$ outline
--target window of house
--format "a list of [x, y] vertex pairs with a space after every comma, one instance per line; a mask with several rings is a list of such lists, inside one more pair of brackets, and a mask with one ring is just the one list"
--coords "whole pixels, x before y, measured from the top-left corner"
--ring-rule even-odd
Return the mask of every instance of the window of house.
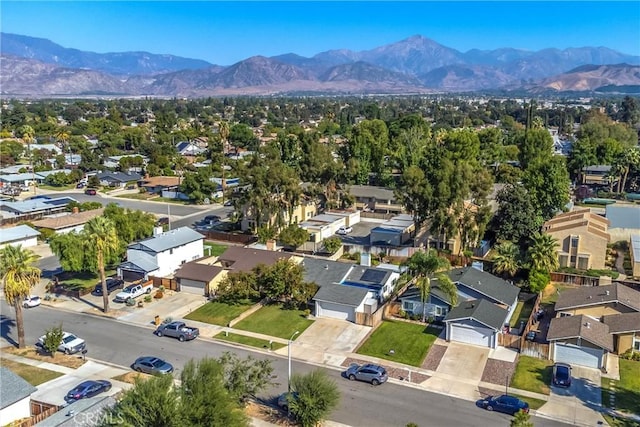
[[571, 313], [561, 312], [560, 315], [560, 317], [568, 317], [573, 315]]
[[447, 309], [446, 307], [436, 306], [436, 307], [435, 311], [437, 316], [445, 316], [447, 313]]
[[575, 265], [576, 260], [576, 256], [571, 256], [570, 258], [570, 262], [572, 266]]
[[414, 305], [414, 303], [409, 301], [404, 301], [403, 304], [403, 310], [406, 311], [413, 311]]
[[173, 253], [173, 249], [174, 248], [170, 249], [170, 255], [174, 254]]
[[579, 236], [572, 236], [571, 239], [571, 247], [574, 248], [578, 248], [579, 240]]
[[640, 351], [640, 337], [634, 337], [633, 345], [633, 349], [636, 351]]

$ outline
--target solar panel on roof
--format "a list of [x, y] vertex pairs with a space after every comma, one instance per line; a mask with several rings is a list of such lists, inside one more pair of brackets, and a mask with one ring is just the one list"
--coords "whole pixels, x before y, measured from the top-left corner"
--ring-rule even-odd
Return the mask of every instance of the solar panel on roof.
[[374, 269], [367, 269], [363, 275], [362, 274], [361, 280], [364, 281], [376, 283], [381, 283], [384, 279], [387, 274], [387, 272]]

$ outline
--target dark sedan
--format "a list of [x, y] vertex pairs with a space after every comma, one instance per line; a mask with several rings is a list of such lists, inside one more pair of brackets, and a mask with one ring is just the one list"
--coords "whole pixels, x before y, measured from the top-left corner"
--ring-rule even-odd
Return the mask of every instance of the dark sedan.
[[110, 390], [112, 386], [111, 382], [104, 380], [100, 380], [96, 381], [90, 380], [81, 383], [67, 393], [65, 400], [69, 402], [85, 398], [93, 397], [101, 393], [106, 392]]
[[553, 385], [563, 387], [570, 387], [571, 383], [571, 366], [567, 364], [561, 363], [555, 363], [553, 367]]
[[168, 374], [172, 373], [174, 369], [172, 365], [159, 358], [150, 356], [145, 356], [137, 359], [131, 367], [136, 371], [141, 372], [149, 374]]
[[489, 396], [480, 403], [482, 407], [489, 411], [496, 411], [514, 415], [521, 410], [527, 413], [529, 412], [529, 404], [513, 396], [502, 395], [500, 396]]
[[[106, 281], [108, 295], [115, 290], [123, 287], [125, 282], [121, 279], [115, 278], [107, 278]], [[95, 295], [100, 296], [102, 295], [102, 284], [103, 283], [99, 282], [94, 289], [92, 293]]]

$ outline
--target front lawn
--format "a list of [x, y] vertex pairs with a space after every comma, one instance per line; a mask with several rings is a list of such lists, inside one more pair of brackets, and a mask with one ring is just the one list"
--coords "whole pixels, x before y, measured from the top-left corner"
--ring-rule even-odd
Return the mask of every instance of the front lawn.
[[271, 304], [263, 307], [245, 319], [234, 325], [234, 328], [282, 338], [288, 340], [297, 330], [301, 334], [314, 322], [306, 318], [305, 312], [301, 310], [292, 310], [284, 309], [281, 304]]
[[2, 365], [10, 370], [32, 385], [36, 386], [62, 376], [62, 373], [49, 370], [11, 360], [6, 358], [2, 360]]
[[[74, 290], [92, 288], [100, 281], [99, 274], [88, 272], [64, 272], [58, 275], [59, 283], [69, 290]], [[116, 274], [116, 269], [112, 270], [106, 270], [105, 273], [107, 278]]]
[[204, 244], [204, 251], [205, 255], [210, 256], [219, 256], [225, 252], [228, 246], [220, 244], [205, 241]]
[[376, 357], [394, 361], [413, 366], [420, 366], [433, 343], [443, 330], [433, 327], [425, 327], [424, 325], [398, 321], [384, 321], [370, 336], [357, 351], [357, 353]]
[[544, 288], [541, 303], [553, 304], [557, 301], [558, 295], [567, 289], [575, 289], [581, 287], [576, 285], [556, 283], [550, 283]]
[[529, 391], [548, 395], [550, 392], [549, 386], [552, 378], [552, 362], [548, 360], [544, 360], [526, 356], [520, 356], [517, 364], [516, 369], [510, 384], [511, 387]]
[[277, 350], [285, 346], [286, 345], [278, 342], [272, 342], [270, 345], [270, 341], [244, 335], [238, 334], [222, 332], [214, 336], [215, 339], [242, 344], [258, 348]]
[[252, 303], [248, 302], [247, 304], [236, 304], [232, 305], [224, 302], [213, 301], [205, 304], [196, 310], [185, 316], [185, 319], [223, 326], [227, 326], [229, 322], [237, 317], [251, 307]]
[[525, 402], [529, 404], [529, 408], [532, 410], [536, 410], [543, 406], [547, 401], [530, 397], [509, 393], [509, 395], [514, 396]]
[[627, 360], [623, 359], [619, 359], [620, 378], [619, 382], [608, 378], [602, 378], [601, 384], [602, 388], [602, 405], [609, 407], [610, 402], [608, 390], [615, 388], [615, 408], [618, 410], [635, 414], [640, 414], [640, 362]]

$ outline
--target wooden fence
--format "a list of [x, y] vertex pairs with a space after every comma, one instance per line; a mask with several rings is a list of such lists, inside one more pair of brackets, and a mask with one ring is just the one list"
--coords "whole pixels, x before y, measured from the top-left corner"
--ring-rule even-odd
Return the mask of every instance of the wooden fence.
[[241, 234], [236, 234], [210, 230], [202, 231], [204, 230], [199, 230], [200, 233], [204, 235], [207, 240], [227, 242], [239, 244], [246, 245], [256, 242], [258, 239], [255, 235]]
[[172, 278], [166, 278], [151, 276], [150, 275], [148, 280], [152, 282], [154, 287], [158, 288], [161, 286], [168, 290], [179, 291], [178, 287], [178, 283], [176, 279]]
[[572, 284], [582, 286], [598, 286], [600, 281], [600, 277], [587, 276], [575, 274], [565, 273], [559, 272], [551, 273], [551, 281], [561, 283]]
[[33, 426], [47, 418], [55, 413], [59, 410], [58, 406], [45, 403], [37, 401], [31, 400], [30, 404], [31, 406], [31, 417], [9, 424], [13, 427], [29, 427]]
[[499, 345], [507, 348], [520, 349], [521, 343], [521, 335], [503, 334], [498, 334], [498, 343]]
[[388, 309], [389, 303], [386, 303], [378, 307], [379, 308], [373, 313], [369, 314], [360, 312], [355, 312], [356, 316], [355, 323], [359, 325], [374, 327], [378, 326], [386, 316], [386, 312]]
[[523, 339], [521, 343], [520, 354], [526, 356], [534, 357], [536, 358], [548, 360], [549, 358], [549, 351], [550, 345], [546, 344], [528, 341]]

